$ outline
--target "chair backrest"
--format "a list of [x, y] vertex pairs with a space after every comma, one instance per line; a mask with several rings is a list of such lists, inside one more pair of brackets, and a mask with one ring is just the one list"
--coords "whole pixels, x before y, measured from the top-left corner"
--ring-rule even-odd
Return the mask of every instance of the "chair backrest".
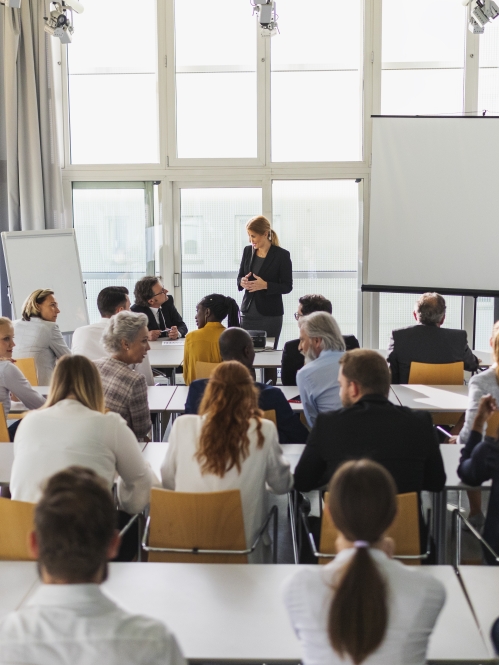
[[486, 435], [490, 437], [496, 438], [498, 433], [499, 427], [499, 411], [495, 411], [491, 416], [487, 423]]
[[[149, 546], [153, 547], [193, 549], [242, 550], [247, 549], [240, 492], [236, 490], [206, 493], [187, 493], [153, 488], [151, 492]], [[154, 562], [215, 563], [248, 563], [247, 555], [162, 553], [148, 552], [148, 560]]]
[[0, 498], [0, 560], [33, 560], [33, 558], [28, 550], [28, 537], [34, 527], [34, 514], [35, 504], [11, 500], [4, 498]]
[[[413, 492], [397, 495], [397, 504], [398, 508], [396, 518], [385, 535], [395, 539], [395, 555], [417, 555], [421, 554], [419, 519], [419, 505], [417, 493]], [[320, 543], [319, 552], [326, 554], [336, 554], [336, 540], [339, 534], [330, 516], [328, 511], [324, 511], [321, 523]], [[410, 565], [419, 565], [421, 561], [417, 560], [401, 560]], [[328, 503], [328, 493], [324, 494], [324, 503]], [[327, 559], [320, 558], [320, 563], [328, 563]]]
[[38, 386], [38, 380], [36, 366], [34, 358], [21, 358], [16, 360], [16, 366], [23, 374], [28, 381], [32, 386]]
[[268, 410], [263, 412], [263, 418], [272, 421], [277, 427], [276, 412], [273, 408], [273, 410]]
[[464, 362], [460, 362], [440, 364], [431, 364], [427, 363], [411, 362], [411, 366], [408, 383], [413, 384], [438, 385], [463, 385], [464, 381]]
[[195, 375], [196, 379], [208, 379], [211, 375], [214, 370], [220, 363], [212, 363], [200, 361], [195, 361]]
[[10, 442], [10, 436], [7, 425], [4, 409], [0, 406], [0, 443], [5, 442]]

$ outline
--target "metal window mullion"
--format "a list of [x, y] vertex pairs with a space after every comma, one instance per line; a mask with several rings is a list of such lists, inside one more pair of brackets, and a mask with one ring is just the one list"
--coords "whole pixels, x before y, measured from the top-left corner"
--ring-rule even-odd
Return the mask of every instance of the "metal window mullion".
[[166, 41], [164, 54], [166, 59], [163, 65], [166, 71], [165, 112], [164, 117], [160, 117], [160, 125], [164, 125], [164, 132], [166, 136], [166, 151], [165, 160], [166, 168], [176, 163], [177, 158], [176, 113], [176, 77], [175, 73], [176, 69], [175, 56], [175, 31], [174, 0], [166, 0], [165, 5], [165, 39]]
[[466, 15], [465, 33], [466, 31], [465, 44], [464, 90], [464, 111], [468, 114], [475, 114], [479, 111], [478, 106], [478, 92], [479, 70], [479, 39], [480, 35], [471, 33], [467, 28], [470, 14], [470, 5]]
[[[174, 268], [173, 273], [182, 275], [181, 237], [181, 189], [179, 183], [172, 183], [172, 232], [173, 254], [173, 262]], [[172, 287], [174, 291], [174, 296], [177, 308], [182, 313], [182, 279], [180, 279], [179, 286], [173, 286], [175, 282], [172, 282]]]

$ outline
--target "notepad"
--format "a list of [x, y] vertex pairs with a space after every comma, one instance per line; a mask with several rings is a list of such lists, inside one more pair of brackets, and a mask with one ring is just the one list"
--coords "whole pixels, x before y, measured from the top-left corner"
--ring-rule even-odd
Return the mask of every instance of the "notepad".
[[184, 344], [184, 340], [168, 340], [166, 341], [162, 341], [162, 345], [169, 346], [175, 345], [178, 346], [183, 346]]

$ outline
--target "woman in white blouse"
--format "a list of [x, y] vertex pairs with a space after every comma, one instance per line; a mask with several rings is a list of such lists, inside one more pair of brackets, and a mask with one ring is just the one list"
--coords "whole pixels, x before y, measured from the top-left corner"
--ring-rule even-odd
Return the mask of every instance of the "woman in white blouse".
[[[12, 354], [15, 346], [14, 339], [14, 330], [11, 320], [5, 317], [0, 317], [0, 398], [4, 411], [6, 417], [11, 409], [11, 392], [29, 409], [36, 409], [40, 407], [45, 403], [45, 399], [33, 389], [20, 370], [17, 368], [12, 360]], [[11, 441], [19, 420], [8, 428], [11, 435]]]
[[383, 536], [396, 515], [396, 486], [390, 474], [380, 465], [369, 460], [345, 462], [335, 473], [329, 486], [329, 511], [340, 534], [336, 542], [338, 554], [333, 562], [324, 567], [304, 568], [284, 583], [284, 599], [294, 629], [301, 643], [304, 665], [346, 665], [352, 663], [370, 665], [421, 665], [425, 663], [428, 640], [445, 600], [445, 590], [442, 584], [428, 574], [406, 566], [392, 559], [393, 541]]
[[23, 304], [22, 319], [14, 322], [14, 326], [16, 338], [16, 349], [14, 353], [14, 358], [22, 358], [33, 357], [35, 361], [39, 385], [44, 386], [49, 385], [52, 373], [58, 358], [71, 353], [63, 338], [59, 328], [56, 323], [57, 317], [60, 312], [52, 290], [48, 289], [38, 289], [31, 294]]
[[[262, 419], [262, 413], [258, 407], [258, 397], [254, 382], [247, 368], [238, 362], [231, 361], [220, 364], [212, 374], [205, 391], [199, 410], [199, 415], [185, 415], [175, 421], [169, 439], [169, 447], [161, 469], [163, 488], [185, 492], [207, 492], [240, 489], [247, 547], [251, 545], [265, 518], [267, 511], [266, 483], [272, 492], [279, 494], [287, 493], [292, 487], [293, 481], [289, 466], [282, 454], [275, 425], [270, 421]], [[266, 556], [263, 547], [251, 557], [252, 562], [260, 561]]]
[[91, 468], [106, 481], [111, 490], [118, 473], [118, 502], [123, 511], [133, 514], [142, 511], [149, 502], [151, 485], [160, 483], [143, 458], [137, 439], [121, 416], [113, 412], [105, 413], [103, 390], [99, 374], [93, 363], [83, 356], [68, 356], [61, 359], [56, 366], [47, 402], [42, 409], [28, 414], [23, 420], [17, 431], [14, 443], [14, 459], [10, 487], [13, 499], [28, 502], [36, 502], [40, 499], [42, 483], [55, 473], [73, 465]]

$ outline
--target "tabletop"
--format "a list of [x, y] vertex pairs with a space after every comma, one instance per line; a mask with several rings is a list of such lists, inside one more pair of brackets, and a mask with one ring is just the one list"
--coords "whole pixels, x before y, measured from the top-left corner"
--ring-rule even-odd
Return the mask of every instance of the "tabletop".
[[491, 654], [495, 652], [490, 636], [491, 628], [494, 622], [499, 616], [499, 568], [492, 566], [473, 566], [459, 566], [458, 570], [473, 608], [484, 639]]
[[[166, 411], [169, 403], [172, 398], [175, 391], [176, 386], [166, 386], [163, 385], [159, 386], [147, 386], [148, 394], [148, 398], [149, 410], [152, 412], [157, 412]], [[49, 386], [33, 386], [34, 390], [46, 397], [49, 391]]]
[[466, 411], [468, 403], [468, 387], [464, 385], [436, 385], [430, 386], [419, 384], [392, 384], [391, 389], [399, 401], [401, 405], [414, 410], [423, 410], [433, 412], [443, 411], [446, 412], [462, 412]]

